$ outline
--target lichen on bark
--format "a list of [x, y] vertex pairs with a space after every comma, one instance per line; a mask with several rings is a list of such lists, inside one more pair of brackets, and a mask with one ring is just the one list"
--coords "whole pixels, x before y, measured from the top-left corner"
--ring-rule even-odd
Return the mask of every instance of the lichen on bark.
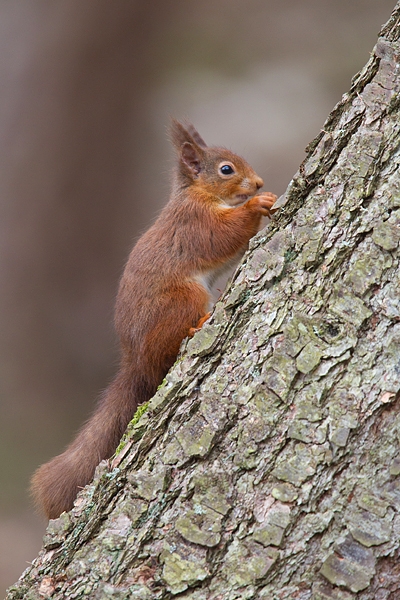
[[8, 598], [170, 598], [176, 596], [190, 600], [249, 598], [317, 600], [392, 599], [399, 597], [400, 497], [400, 381], [400, 280], [399, 257], [400, 221], [400, 121], [399, 116], [400, 8], [398, 3], [368, 62], [326, 122], [319, 136], [309, 146], [307, 156], [280, 202], [280, 217], [251, 241], [250, 250], [208, 323], [184, 346], [183, 353], [114, 459], [99, 466], [94, 482], [80, 494], [72, 512], [49, 524], [41, 553], [9, 593]]

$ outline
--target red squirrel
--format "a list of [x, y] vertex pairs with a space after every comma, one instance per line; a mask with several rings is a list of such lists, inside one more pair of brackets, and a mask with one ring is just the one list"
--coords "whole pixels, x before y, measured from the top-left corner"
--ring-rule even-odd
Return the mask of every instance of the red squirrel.
[[269, 215], [277, 196], [268, 192], [256, 194], [264, 182], [243, 158], [222, 147], [209, 147], [192, 125], [172, 120], [171, 139], [177, 154], [177, 166], [169, 201], [154, 224], [137, 242], [130, 255], [119, 286], [115, 312], [115, 325], [120, 343], [120, 368], [112, 382], [103, 394], [94, 413], [65, 451], [37, 469], [32, 479], [32, 492], [37, 504], [50, 519], [56, 518], [63, 512], [71, 509], [79, 489], [89, 483], [99, 462], [112, 456], [138, 405], [150, 399], [176, 359], [182, 340], [200, 328], [210, 315], [211, 298], [210, 283], [226, 264], [246, 248], [250, 238], [258, 232], [262, 215]]

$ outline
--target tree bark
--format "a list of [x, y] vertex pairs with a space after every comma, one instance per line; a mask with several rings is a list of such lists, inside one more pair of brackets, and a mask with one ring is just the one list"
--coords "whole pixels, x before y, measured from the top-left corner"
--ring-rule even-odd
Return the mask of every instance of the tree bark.
[[241, 598], [339, 600], [393, 600], [400, 597], [400, 307], [399, 294], [400, 186], [399, 171], [400, 6], [399, 2], [383, 28], [367, 66], [353, 79], [351, 89], [334, 109], [317, 138], [308, 146], [306, 158], [279, 202], [282, 208], [274, 222], [251, 241], [250, 250], [216, 308], [212, 318], [194, 338], [184, 344], [183, 352], [143, 414], [136, 417], [112, 461], [100, 465], [93, 483], [82, 491], [73, 510], [50, 523], [39, 556], [9, 591], [8, 599], [64, 598], [182, 598], [194, 600]]

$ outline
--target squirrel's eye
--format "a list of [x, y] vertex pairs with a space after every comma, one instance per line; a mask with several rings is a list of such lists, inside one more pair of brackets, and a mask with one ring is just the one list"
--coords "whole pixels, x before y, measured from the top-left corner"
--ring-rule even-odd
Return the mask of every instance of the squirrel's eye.
[[234, 171], [233, 167], [229, 164], [224, 164], [219, 167], [219, 169], [221, 174], [226, 175], [230, 175], [234, 173]]

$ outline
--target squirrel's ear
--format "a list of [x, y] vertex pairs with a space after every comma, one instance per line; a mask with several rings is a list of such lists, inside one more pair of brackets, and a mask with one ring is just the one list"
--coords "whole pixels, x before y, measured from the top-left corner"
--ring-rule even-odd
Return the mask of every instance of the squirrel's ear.
[[181, 160], [194, 176], [198, 175], [202, 169], [202, 153], [200, 148], [193, 144], [185, 141], [181, 147], [180, 152]]
[[185, 142], [191, 143], [200, 147], [201, 148], [206, 148], [207, 146], [203, 139], [191, 123], [187, 123], [184, 125], [175, 119], [171, 119], [171, 125], [170, 129], [171, 139], [173, 144], [178, 151], [180, 151], [182, 146]]
[[186, 127], [187, 131], [191, 136], [193, 139], [197, 144], [199, 146], [203, 148], [207, 148], [207, 145], [203, 139], [193, 125], [187, 122]]

